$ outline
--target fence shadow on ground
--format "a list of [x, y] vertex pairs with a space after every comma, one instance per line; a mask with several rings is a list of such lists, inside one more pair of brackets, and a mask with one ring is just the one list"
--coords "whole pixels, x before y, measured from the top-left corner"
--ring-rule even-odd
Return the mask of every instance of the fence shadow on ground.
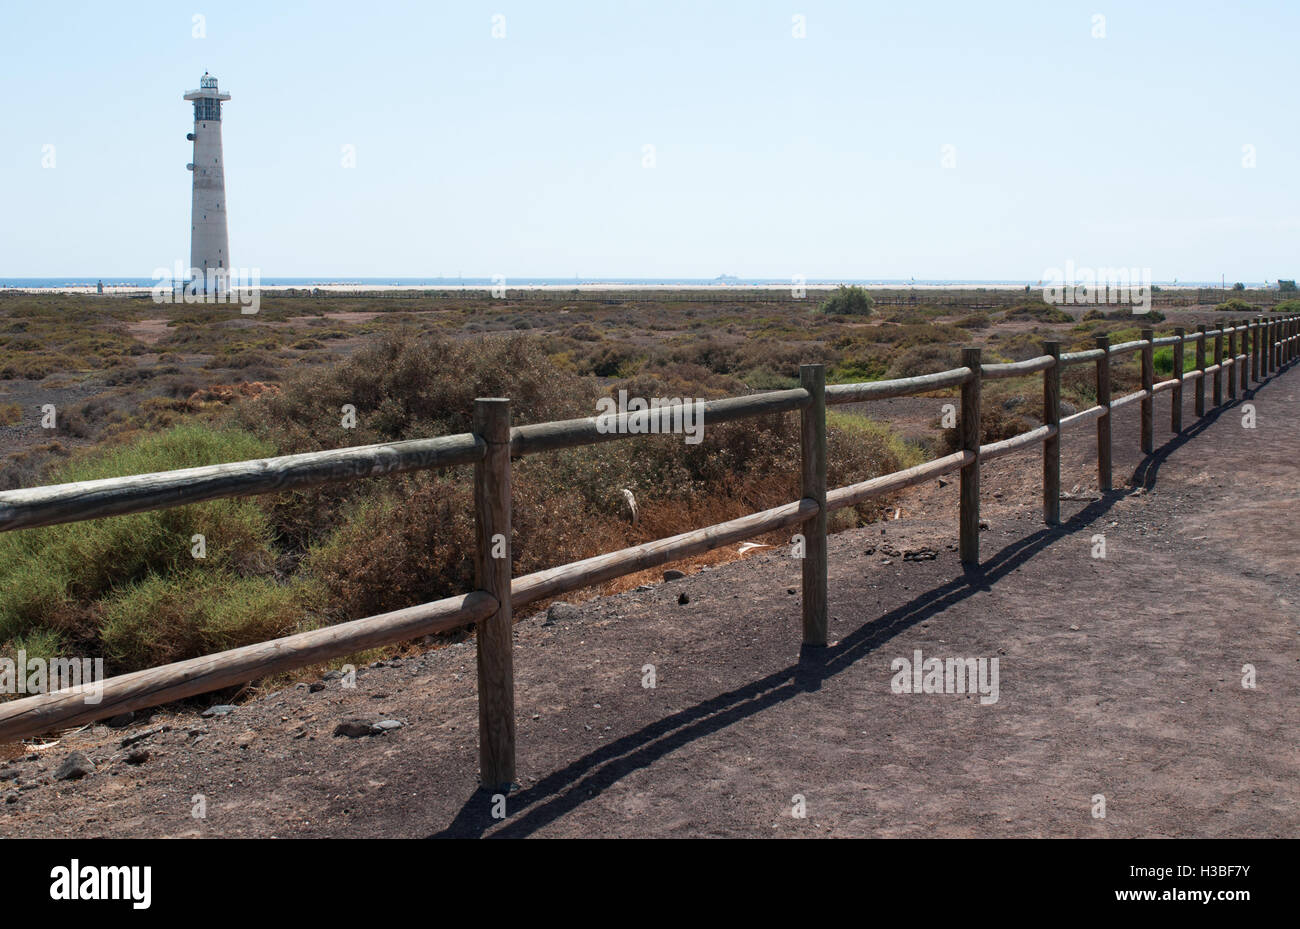
[[[1055, 527], [1045, 527], [1002, 548], [978, 567], [965, 567], [962, 575], [921, 594], [884, 615], [868, 621], [826, 648], [802, 648], [797, 662], [767, 676], [674, 713], [588, 753], [541, 779], [536, 785], [509, 794], [508, 809], [517, 811], [491, 837], [518, 838], [529, 836], [577, 808], [629, 774], [646, 767], [696, 739], [718, 732], [805, 692], [820, 690], [822, 683], [843, 672], [905, 630], [992, 586], [1055, 542], [1080, 531], [1105, 514], [1135, 487], [1154, 489], [1160, 468], [1170, 455], [1271, 382], [1275, 374], [1199, 418], [1138, 462], [1127, 489], [1108, 491]], [[475, 790], [450, 824], [428, 838], [480, 838], [501, 821], [491, 817], [493, 791]]]
[[1136, 468], [1130, 482], [1130, 486], [1139, 487], [1148, 490], [1154, 487], [1160, 468], [1173, 452], [1200, 435], [1216, 422], [1226, 413], [1235, 411], [1241, 404], [1254, 398], [1259, 387], [1265, 386], [1272, 380], [1270, 376], [1269, 380], [1239, 393], [1238, 397], [1231, 400], [1225, 399], [1221, 406], [1207, 409], [1206, 413], [1189, 426], [1185, 426], [1181, 433], [1173, 436], [1163, 445], [1155, 449], [1151, 455], [1145, 456]]
[[[518, 810], [493, 837], [525, 837], [560, 818], [632, 772], [642, 769], [686, 744], [758, 714], [801, 693], [818, 690], [823, 682], [846, 670], [903, 631], [990, 587], [1053, 543], [1077, 532], [1108, 511], [1127, 491], [1110, 491], [1055, 527], [1045, 527], [1004, 547], [978, 568], [968, 568], [959, 576], [864, 624], [825, 648], [803, 648], [798, 661], [772, 674], [672, 714], [582, 756], [532, 786], [509, 795], [509, 809]], [[430, 838], [480, 837], [500, 821], [491, 818], [492, 791], [478, 790], [469, 798], [452, 822]]]

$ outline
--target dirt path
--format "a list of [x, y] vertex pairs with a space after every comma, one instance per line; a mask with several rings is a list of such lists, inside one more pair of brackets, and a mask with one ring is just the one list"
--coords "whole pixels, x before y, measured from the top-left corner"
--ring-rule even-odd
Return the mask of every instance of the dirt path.
[[[928, 485], [905, 499], [900, 520], [834, 536], [831, 542], [832, 647], [800, 658], [797, 564], [771, 550], [676, 581], [586, 603], [549, 626], [541, 615], [519, 624], [516, 655], [521, 788], [509, 796], [505, 820], [492, 818], [492, 798], [477, 790], [473, 642], [360, 671], [354, 690], [333, 681], [272, 694], [213, 719], [168, 711], [123, 730], [90, 727], [0, 770], [0, 832], [5, 835], [398, 836], [558, 835], [679, 836], [1295, 836], [1300, 830], [1300, 639], [1300, 541], [1297, 537], [1300, 373], [1291, 369], [1250, 394], [1259, 426], [1243, 429], [1240, 402], [1198, 422], [1187, 398], [1184, 436], [1169, 441], [1167, 393], [1157, 399], [1157, 455], [1145, 460], [1138, 454], [1136, 405], [1116, 413], [1116, 493], [1097, 495], [1092, 423], [1066, 434], [1064, 448], [1065, 526], [1048, 530], [1040, 524], [1038, 456], [1025, 453], [986, 466], [982, 571], [963, 573], [955, 555], [956, 485]], [[1000, 694], [991, 706], [968, 694], [894, 694], [890, 662], [917, 650], [927, 657], [998, 657]], [[79, 781], [51, 781], [53, 770], [74, 750], [87, 754], [98, 769]], [[402, 722], [383, 736], [333, 737], [340, 719]], [[1241, 687], [1245, 664], [1254, 665], [1257, 688]], [[805, 798], [807, 818], [791, 816], [795, 794]], [[905, 560], [903, 552], [934, 550], [933, 560]], [[1105, 796], [1106, 818], [1092, 816], [1095, 795]], [[1104, 535], [1106, 558], [1091, 557], [1097, 534]], [[655, 688], [642, 687], [646, 665], [654, 665]], [[205, 819], [192, 816], [198, 794], [206, 804]], [[125, 749], [121, 741], [157, 729]]]

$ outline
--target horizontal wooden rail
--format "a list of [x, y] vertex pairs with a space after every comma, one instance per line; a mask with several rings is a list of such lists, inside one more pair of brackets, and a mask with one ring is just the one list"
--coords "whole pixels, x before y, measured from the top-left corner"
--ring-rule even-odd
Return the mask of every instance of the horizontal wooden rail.
[[[1096, 419], [1106, 414], [1109, 408], [1099, 405], [1095, 405], [1061, 419], [1060, 424], [1061, 429], [1073, 426], [1080, 423]], [[1170, 386], [1176, 383], [1171, 381]]]
[[442, 468], [473, 463], [483, 458], [485, 446], [469, 434], [348, 448], [146, 474], [0, 492], [0, 532], [178, 506], [222, 498], [268, 493], [334, 482], [430, 468]]
[[1038, 445], [1057, 434], [1059, 427], [1052, 425], [1044, 425], [1004, 440], [980, 446], [979, 457], [981, 461], [991, 461], [1013, 453], [1023, 448]]
[[841, 404], [885, 399], [922, 393], [962, 385], [972, 377], [970, 368], [961, 367], [937, 373], [908, 378], [861, 383], [833, 385], [825, 387], [826, 404]]
[[872, 498], [930, 480], [959, 469], [973, 462], [976, 456], [973, 452], [963, 450], [902, 471], [892, 473], [827, 492], [827, 506], [830, 511], [858, 504]]
[[820, 508], [816, 501], [805, 499], [719, 524], [612, 552], [514, 579], [511, 585], [511, 599], [516, 607], [607, 581], [624, 575], [695, 555], [772, 531], [798, 524], [817, 514]]
[[987, 364], [981, 366], [982, 377], [986, 379], [994, 379], [1014, 377], [1032, 374], [1054, 367], [1056, 361], [1051, 355], [1043, 355], [1018, 362]]
[[1146, 341], [1141, 339], [1118, 344], [1113, 346], [1108, 350], [1111, 357], [1131, 352], [1140, 350], [1146, 345]]
[[[0, 742], [19, 739], [197, 695], [323, 661], [448, 630], [484, 619], [496, 610], [497, 600], [484, 592], [474, 592], [421, 605], [110, 678], [100, 682], [0, 703]], [[102, 685], [102, 699], [95, 703], [85, 702]]]
[[1146, 391], [1141, 389], [1112, 400], [1109, 409], [1114, 410], [1120, 408], [1134, 402], [1140, 401], [1147, 396]]
[[1061, 359], [1062, 364], [1067, 366], [1096, 360], [1106, 356], [1107, 352], [1101, 349], [1090, 349], [1081, 351], [1062, 354]]
[[652, 410], [626, 412], [606, 417], [593, 417], [520, 426], [511, 429], [511, 452], [515, 457], [566, 448], [589, 445], [647, 434], [679, 432], [683, 417], [688, 416], [700, 426], [803, 409], [811, 402], [808, 390], [797, 388], [703, 402], [692, 402], [676, 406], [662, 406]]

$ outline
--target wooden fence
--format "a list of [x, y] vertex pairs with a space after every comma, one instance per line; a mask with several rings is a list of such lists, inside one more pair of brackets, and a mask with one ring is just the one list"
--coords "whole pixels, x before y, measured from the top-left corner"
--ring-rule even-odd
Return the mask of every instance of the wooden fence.
[[[963, 562], [979, 561], [979, 485], [981, 464], [1039, 444], [1043, 451], [1043, 511], [1046, 524], [1059, 523], [1060, 435], [1068, 428], [1096, 419], [1099, 486], [1111, 489], [1111, 413], [1132, 403], [1140, 403], [1142, 451], [1154, 449], [1154, 396], [1166, 390], [1172, 393], [1171, 429], [1181, 432], [1182, 390], [1193, 381], [1197, 416], [1204, 415], [1206, 384], [1212, 381], [1214, 406], [1231, 398], [1296, 359], [1300, 340], [1300, 317], [1259, 318], [1244, 325], [1159, 338], [1146, 328], [1141, 339], [1113, 346], [1101, 335], [1094, 349], [1062, 355], [1058, 342], [1045, 342], [1043, 355], [1015, 363], [982, 364], [980, 348], [966, 348], [957, 369], [905, 379], [826, 386], [822, 365], [803, 365], [800, 388], [697, 403], [697, 422], [713, 423], [799, 410], [801, 443], [801, 499], [741, 518], [512, 579], [511, 574], [511, 458], [626, 438], [629, 417], [671, 432], [673, 408], [614, 416], [602, 423], [593, 418], [510, 427], [509, 399], [477, 399], [472, 433], [4, 492], [0, 494], [0, 531], [37, 527], [400, 472], [474, 464], [477, 590], [463, 595], [107, 679], [99, 702], [87, 704], [88, 685], [0, 703], [0, 743], [185, 698], [383, 645], [476, 624], [481, 778], [485, 787], [505, 789], [515, 780], [515, 709], [512, 655], [513, 609], [780, 529], [797, 527], [805, 546], [802, 568], [802, 639], [811, 648], [827, 644], [827, 517], [830, 511], [960, 471], [959, 550]], [[826, 406], [917, 394], [960, 387], [959, 450], [921, 465], [829, 491], [826, 486]], [[1043, 425], [1006, 440], [980, 445], [981, 391], [983, 380], [1038, 374], [1043, 374]], [[1059, 414], [1061, 372], [1066, 366], [1095, 362], [1098, 404], [1063, 418]], [[1142, 389], [1117, 398], [1110, 397], [1110, 359], [1140, 351]], [[1154, 381], [1154, 349], [1173, 347], [1173, 378]], [[1184, 347], [1195, 345], [1195, 369], [1183, 373]]]

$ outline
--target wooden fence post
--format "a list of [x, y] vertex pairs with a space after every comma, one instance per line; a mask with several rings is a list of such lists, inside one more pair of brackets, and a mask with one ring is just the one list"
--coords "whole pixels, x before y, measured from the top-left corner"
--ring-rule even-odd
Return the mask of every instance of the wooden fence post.
[[1141, 329], [1141, 337], [1145, 343], [1141, 350], [1141, 376], [1144, 395], [1140, 403], [1140, 420], [1141, 450], [1146, 454], [1153, 452], [1154, 438], [1154, 395], [1153, 391], [1154, 377], [1153, 359], [1154, 347], [1154, 331], [1150, 328]]
[[1265, 328], [1265, 348], [1264, 355], [1265, 375], [1270, 374], [1276, 370], [1275, 342], [1276, 326], [1276, 321], [1270, 318], [1266, 321]]
[[1247, 321], [1244, 325], [1240, 334], [1240, 349], [1241, 361], [1234, 366], [1234, 373], [1237, 374], [1240, 392], [1244, 395], [1245, 391], [1249, 389], [1249, 365], [1250, 361], [1249, 354], [1249, 322]]
[[1044, 345], [1044, 353], [1052, 356], [1054, 360], [1052, 366], [1044, 370], [1043, 409], [1044, 424], [1056, 427], [1056, 432], [1043, 442], [1043, 468], [1044, 520], [1047, 525], [1060, 524], [1060, 388], [1061, 378], [1060, 341], [1046, 341]]
[[960, 470], [959, 557], [962, 562], [975, 565], [979, 564], [980, 463], [978, 458], [981, 441], [981, 348], [963, 348], [961, 365], [972, 370], [972, 378], [961, 387], [960, 432], [960, 448], [975, 453], [975, 460]]
[[1110, 408], [1111, 396], [1109, 351], [1110, 337], [1106, 335], [1097, 335], [1095, 339], [1096, 348], [1106, 353], [1096, 361], [1096, 381], [1097, 403], [1105, 410], [1097, 420], [1098, 476], [1100, 490], [1107, 491], [1112, 489], [1111, 419]]
[[820, 509], [817, 514], [802, 524], [805, 545], [802, 563], [802, 621], [804, 646], [826, 646], [828, 635], [828, 589], [826, 484], [827, 480], [825, 370], [822, 364], [800, 365], [800, 383], [812, 396], [812, 403], [801, 412], [801, 495], [819, 502]]
[[1261, 333], [1260, 337], [1261, 343], [1260, 357], [1261, 379], [1268, 378], [1270, 367], [1270, 356], [1271, 352], [1270, 343], [1270, 328], [1271, 322], [1266, 316], [1261, 322]]
[[481, 783], [485, 789], [508, 791], [515, 780], [515, 751], [516, 733], [512, 651], [511, 550], [510, 400], [501, 398], [475, 399], [472, 432], [486, 443], [486, 456], [475, 465], [475, 500], [477, 537], [476, 570], [478, 587], [498, 600], [497, 612], [477, 624], [477, 662]]
[[1218, 408], [1223, 403], [1223, 332], [1221, 326], [1215, 330], [1214, 349], [1214, 362], [1216, 366], [1213, 382], [1213, 407]]
[[1195, 395], [1195, 412], [1198, 417], [1203, 417], [1205, 413], [1205, 401], [1206, 389], [1205, 378], [1207, 346], [1206, 347], [1207, 325], [1201, 324], [1197, 326], [1198, 334], [1195, 363], [1201, 373], [1197, 380]]
[[1184, 346], [1185, 328], [1179, 327], [1174, 330], [1178, 340], [1173, 346], [1173, 376], [1175, 380], [1175, 385], [1171, 390], [1172, 397], [1171, 404], [1171, 431], [1176, 434], [1180, 433], [1182, 428]]
[[1227, 349], [1227, 356], [1232, 362], [1232, 367], [1228, 369], [1227, 378], [1227, 395], [1229, 400], [1235, 400], [1238, 369], [1236, 361], [1236, 340], [1235, 326], [1228, 332]]
[[1261, 364], [1260, 360], [1261, 342], [1261, 330], [1263, 317], [1258, 317], [1251, 328], [1252, 342], [1251, 374], [1254, 381], [1258, 383], [1261, 379]]

